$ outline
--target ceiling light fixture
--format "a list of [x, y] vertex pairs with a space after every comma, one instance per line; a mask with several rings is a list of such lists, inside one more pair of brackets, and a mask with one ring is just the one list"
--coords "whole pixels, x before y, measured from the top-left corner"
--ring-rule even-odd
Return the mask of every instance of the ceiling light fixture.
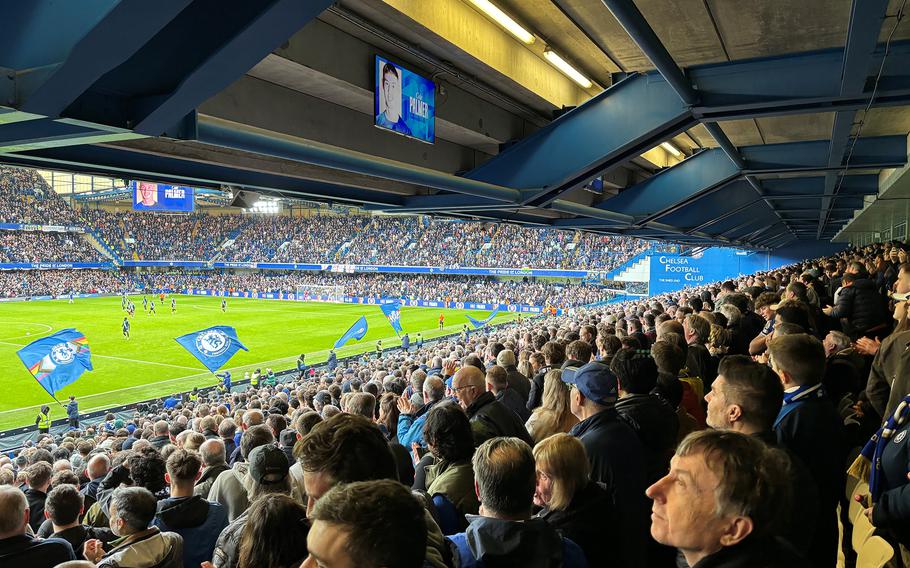
[[682, 156], [682, 153], [676, 146], [669, 142], [664, 142], [660, 144], [660, 146], [675, 157], [679, 157]]
[[568, 63], [555, 52], [551, 49], [547, 48], [544, 52], [544, 56], [548, 61], [583, 88], [587, 89], [592, 87], [593, 83], [586, 77]]
[[470, 0], [470, 2], [510, 33], [527, 45], [535, 42], [535, 36], [526, 30], [503, 11], [488, 0]]

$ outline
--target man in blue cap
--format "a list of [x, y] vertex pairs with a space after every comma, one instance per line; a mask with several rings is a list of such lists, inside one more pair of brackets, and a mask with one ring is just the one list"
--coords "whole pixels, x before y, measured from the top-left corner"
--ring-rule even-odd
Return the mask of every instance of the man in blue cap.
[[635, 566], [646, 554], [646, 538], [649, 520], [650, 505], [645, 495], [646, 480], [642, 445], [634, 430], [621, 419], [615, 408], [619, 393], [617, 378], [607, 365], [600, 362], [591, 362], [579, 367], [565, 367], [561, 379], [571, 387], [570, 400], [571, 412], [581, 421], [569, 432], [583, 443], [591, 466], [591, 479], [605, 484], [614, 496], [619, 518], [624, 519], [620, 541], [626, 544], [620, 552], [619, 566]]

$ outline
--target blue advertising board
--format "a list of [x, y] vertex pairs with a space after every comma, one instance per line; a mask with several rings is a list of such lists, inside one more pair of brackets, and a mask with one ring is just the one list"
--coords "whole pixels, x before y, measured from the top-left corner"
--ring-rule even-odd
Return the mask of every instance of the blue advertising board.
[[132, 181], [130, 185], [133, 197], [133, 209], [139, 211], [159, 211], [192, 212], [194, 208], [194, 191], [192, 187], [178, 186], [142, 181]]
[[377, 55], [375, 61], [374, 123], [377, 127], [432, 144], [435, 140], [435, 86], [434, 82], [399, 66]]

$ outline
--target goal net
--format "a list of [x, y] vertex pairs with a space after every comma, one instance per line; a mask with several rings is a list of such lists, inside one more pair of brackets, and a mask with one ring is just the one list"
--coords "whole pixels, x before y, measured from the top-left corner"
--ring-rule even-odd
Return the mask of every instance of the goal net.
[[336, 285], [297, 285], [296, 294], [297, 301], [321, 301], [328, 302], [343, 303], [344, 299], [344, 287]]

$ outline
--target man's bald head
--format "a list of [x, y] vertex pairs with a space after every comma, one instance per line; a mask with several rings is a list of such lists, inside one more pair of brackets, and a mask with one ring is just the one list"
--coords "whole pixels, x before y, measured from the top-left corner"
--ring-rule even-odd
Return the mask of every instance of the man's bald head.
[[466, 366], [457, 371], [453, 378], [453, 389], [460, 405], [466, 409], [480, 396], [485, 392], [485, 375], [481, 370], [474, 366]]
[[199, 451], [202, 459], [205, 466], [215, 466], [226, 462], [226, 450], [223, 441], [219, 439], [211, 439], [204, 442], [200, 447]]
[[4, 539], [19, 535], [25, 534], [25, 528], [27, 524], [27, 516], [28, 504], [24, 493], [16, 487], [12, 486], [0, 486], [0, 539]]
[[100, 479], [106, 476], [110, 469], [111, 465], [109, 457], [105, 454], [97, 454], [90, 459], [87, 466], [87, 472], [90, 480]]
[[154, 425], [154, 434], [157, 436], [168, 435], [169, 431], [169, 427], [167, 422], [163, 420], [158, 420]]

